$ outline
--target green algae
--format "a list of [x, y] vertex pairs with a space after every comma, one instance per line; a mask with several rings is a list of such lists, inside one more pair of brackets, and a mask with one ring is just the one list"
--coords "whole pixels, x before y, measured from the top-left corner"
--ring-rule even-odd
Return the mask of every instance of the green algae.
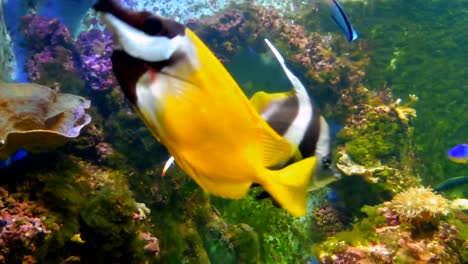
[[417, 94], [421, 99], [417, 106], [418, 116], [414, 123], [415, 127], [414, 136], [416, 147], [421, 160], [417, 166], [419, 174], [424, 175], [423, 182], [431, 184], [435, 184], [453, 176], [467, 174], [468, 168], [451, 162], [446, 157], [447, 150], [453, 146], [462, 143], [466, 140], [466, 134], [468, 106], [464, 101], [468, 92], [468, 79], [465, 71], [468, 54], [462, 43], [468, 41], [468, 17], [466, 13], [467, 0], [443, 1], [439, 0], [427, 2], [423, 0], [409, 1], [382, 0], [373, 1], [373, 5], [362, 6], [353, 2], [346, 3], [349, 17], [360, 17], [352, 22], [370, 48], [370, 63], [367, 69], [367, 82], [372, 89], [378, 89], [388, 85], [396, 95]]
[[346, 151], [356, 162], [365, 165], [371, 165], [375, 164], [379, 161], [393, 157], [399, 154], [398, 148], [406, 143], [404, 129], [401, 125], [396, 122], [391, 120], [391, 116], [387, 115], [378, 114], [371, 112], [366, 115], [367, 122], [362, 126], [354, 126], [349, 129], [340, 131], [337, 135], [337, 144], [344, 143]]
[[344, 247], [343, 243], [350, 246], [364, 246], [377, 241], [377, 237], [375, 233], [375, 228], [381, 226], [385, 223], [385, 218], [377, 213], [378, 206], [365, 206], [361, 208], [361, 212], [367, 215], [367, 216], [360, 220], [356, 220], [353, 224], [351, 230], [339, 232], [334, 236], [326, 240], [322, 243], [314, 245], [312, 249], [315, 255], [319, 256], [323, 252], [334, 254], [342, 251]]
[[273, 207], [271, 199], [258, 200], [254, 197], [258, 195], [262, 188], [254, 188], [251, 194], [241, 200], [237, 201], [225, 200], [213, 197], [211, 200], [223, 216], [231, 222], [238, 223], [245, 223], [252, 227], [257, 233], [260, 241], [261, 263], [290, 263], [305, 260], [309, 254], [310, 248], [314, 241], [319, 240], [319, 235], [313, 231], [313, 223], [309, 216], [298, 218], [293, 217], [288, 214], [282, 209]]
[[[114, 167], [121, 169], [125, 169], [129, 168], [136, 169], [140, 171], [147, 169], [155, 164], [168, 158], [169, 156], [163, 146], [152, 136], [150, 131], [146, 128], [135, 112], [131, 109], [124, 107], [108, 116], [105, 121], [104, 128], [106, 132], [106, 138], [113, 143], [117, 155], [113, 156], [108, 162]], [[149, 161], [146, 157], [152, 157]]]

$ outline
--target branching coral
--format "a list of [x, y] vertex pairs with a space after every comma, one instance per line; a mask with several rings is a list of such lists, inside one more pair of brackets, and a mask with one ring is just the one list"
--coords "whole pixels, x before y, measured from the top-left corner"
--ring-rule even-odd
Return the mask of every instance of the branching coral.
[[404, 104], [401, 104], [402, 99], [397, 99], [391, 106], [398, 115], [398, 116], [403, 123], [406, 124], [409, 122], [410, 118], [415, 118], [416, 116], [416, 110], [413, 108], [411, 108], [412, 105], [419, 100], [417, 96], [413, 94], [409, 95], [409, 100], [410, 101]]

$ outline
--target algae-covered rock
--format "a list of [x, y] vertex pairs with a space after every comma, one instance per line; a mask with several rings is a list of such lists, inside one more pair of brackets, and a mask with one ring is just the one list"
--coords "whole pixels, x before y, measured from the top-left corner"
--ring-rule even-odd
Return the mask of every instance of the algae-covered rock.
[[75, 157], [67, 156], [62, 152], [52, 152], [33, 156], [28, 159], [28, 165], [13, 169], [2, 171], [0, 181], [0, 263], [155, 263], [159, 254], [159, 243], [151, 223], [147, 217], [150, 212], [145, 205], [135, 200], [127, 182], [128, 171], [111, 169], [103, 166], [99, 166]]
[[426, 188], [410, 188], [394, 197], [392, 201], [383, 203], [377, 206], [365, 206], [361, 209], [368, 217], [354, 223], [352, 230], [341, 232], [314, 246], [313, 251], [322, 263], [459, 263], [466, 263], [467, 259], [466, 246], [468, 244], [466, 228], [466, 223], [462, 222], [466, 215], [448, 211], [448, 201]]
[[[417, 101], [416, 95], [410, 95], [407, 103], [401, 104], [401, 99], [394, 100], [390, 89], [378, 92], [372, 92], [363, 87], [357, 90], [345, 89], [339, 104], [348, 109], [349, 114], [343, 128], [337, 135], [337, 141], [338, 149], [335, 153], [337, 170], [348, 176], [362, 176], [367, 182], [377, 183], [379, 187], [394, 194], [410, 187], [420, 185], [419, 180], [414, 174], [414, 168], [417, 161], [412, 140], [413, 134], [412, 118], [416, 117], [416, 111], [410, 106]], [[356, 94], [360, 95], [359, 100], [353, 100]]]
[[66, 143], [68, 139], [77, 137], [82, 127], [90, 123], [91, 117], [84, 112], [90, 105], [90, 101], [76, 95], [58, 93], [47, 87], [35, 84], [28, 84], [0, 83], [0, 160], [5, 159], [19, 149], [23, 149], [30, 152], [34, 153], [47, 151], [58, 147]]

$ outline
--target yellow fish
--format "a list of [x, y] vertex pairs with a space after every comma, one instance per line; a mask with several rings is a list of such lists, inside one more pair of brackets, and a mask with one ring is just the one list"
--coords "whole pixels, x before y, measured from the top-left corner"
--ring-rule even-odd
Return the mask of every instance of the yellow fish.
[[113, 0], [101, 0], [94, 5], [94, 9], [100, 12], [106, 24], [113, 32], [115, 45], [112, 60], [114, 73], [126, 97], [130, 100], [153, 135], [166, 147], [177, 163], [200, 187], [209, 193], [225, 198], [238, 199], [246, 195], [252, 183], [259, 183], [286, 210], [297, 217], [306, 213], [306, 195], [308, 183], [316, 162], [315, 157], [307, 158], [279, 170], [268, 169], [291, 158], [298, 151], [282, 137], [274, 131], [252, 106], [238, 85], [220, 62], [197, 36], [191, 30], [172, 20], [162, 18], [147, 12], [137, 12], [124, 9]]

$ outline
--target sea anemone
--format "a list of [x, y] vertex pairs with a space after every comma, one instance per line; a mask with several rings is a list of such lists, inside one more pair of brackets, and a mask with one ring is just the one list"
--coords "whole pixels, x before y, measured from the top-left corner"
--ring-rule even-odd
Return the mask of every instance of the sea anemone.
[[396, 195], [391, 202], [391, 209], [398, 213], [400, 220], [405, 222], [409, 222], [413, 224], [421, 223], [434, 223], [441, 217], [448, 213], [449, 204], [447, 200], [440, 195], [434, 193], [430, 188], [418, 187], [413, 187]]

